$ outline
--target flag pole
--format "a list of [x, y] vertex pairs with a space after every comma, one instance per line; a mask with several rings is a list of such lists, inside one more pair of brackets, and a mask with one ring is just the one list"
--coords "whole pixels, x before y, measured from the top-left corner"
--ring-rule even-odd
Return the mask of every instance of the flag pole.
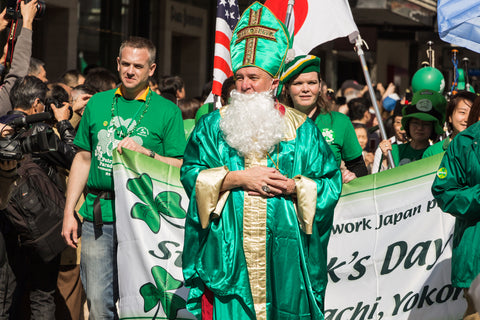
[[[291, 16], [293, 11], [293, 7], [295, 2], [295, 0], [288, 0], [287, 13], [286, 11], [285, 25], [288, 33], [290, 33]], [[272, 94], [276, 97], [278, 96], [278, 91], [279, 87], [277, 86]], [[294, 32], [293, 28], [291, 34], [292, 40], [293, 38]]]
[[[367, 64], [364, 56], [364, 52], [361, 45], [365, 44], [366, 45], [365, 41], [361, 37], [359, 33], [358, 35], [355, 44], [356, 51], [358, 56], [359, 56], [367, 86], [369, 91], [371, 100], [377, 117], [382, 140], [386, 140], [388, 139], [380, 112], [378, 107], [376, 98], [369, 73]], [[387, 158], [391, 168], [395, 167], [391, 150], [388, 150]]]
[[214, 107], [213, 110], [216, 110], [217, 108], [218, 97], [215, 93], [213, 96], [213, 101], [214, 99], [213, 104]]
[[[290, 31], [291, 16], [293, 11], [293, 7], [295, 2], [295, 0], [289, 0], [288, 3], [287, 11], [286, 15], [285, 24], [287, 28], [288, 31]], [[292, 35], [293, 37], [293, 34]]]

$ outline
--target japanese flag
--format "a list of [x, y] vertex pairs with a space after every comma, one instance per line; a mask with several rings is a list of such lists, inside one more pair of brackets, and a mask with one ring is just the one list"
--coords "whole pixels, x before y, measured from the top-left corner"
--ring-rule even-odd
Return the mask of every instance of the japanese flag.
[[[293, 45], [296, 55], [307, 54], [314, 48], [321, 44], [340, 37], [349, 37], [351, 43], [354, 43], [358, 33], [358, 29], [355, 23], [347, 0], [295, 0], [291, 21], [288, 27], [290, 32], [293, 32], [294, 38]], [[286, 15], [288, 4], [288, 0], [266, 0], [265, 5], [272, 10], [281, 21], [285, 22]]]

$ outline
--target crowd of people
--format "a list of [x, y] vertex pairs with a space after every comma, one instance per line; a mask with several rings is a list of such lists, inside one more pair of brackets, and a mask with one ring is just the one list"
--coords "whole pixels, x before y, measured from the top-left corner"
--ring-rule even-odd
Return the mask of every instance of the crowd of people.
[[[441, 166], [450, 175], [437, 176], [432, 190], [442, 209], [456, 216], [452, 280], [453, 285], [464, 288], [469, 306], [465, 316], [476, 316], [467, 290], [480, 269], [480, 264], [470, 258], [477, 255], [476, 231], [479, 227], [478, 152], [475, 148], [480, 114], [480, 98], [473, 92], [461, 91], [448, 95], [435, 83], [421, 82], [403, 95], [393, 83], [374, 85], [376, 102], [372, 102], [368, 87], [354, 80], [345, 80], [336, 94], [322, 79], [319, 58], [312, 55], [301, 55], [285, 60], [292, 42], [282, 23], [264, 6], [256, 2], [264, 27], [280, 30], [275, 42], [258, 34], [243, 35], [241, 31], [254, 17], [251, 9], [243, 14], [234, 32], [230, 50], [234, 76], [224, 81], [219, 111], [207, 98], [211, 84], [198, 96], [191, 97], [180, 75], [155, 77], [155, 47], [150, 40], [132, 36], [120, 44], [116, 72], [100, 67], [66, 71], [55, 83], [47, 78], [47, 65], [31, 56], [32, 23], [36, 10], [36, 0], [21, 4], [23, 27], [18, 38], [10, 68], [3, 71], [3, 83], [0, 89], [0, 118], [2, 139], [33, 141], [40, 135], [49, 141], [42, 150], [8, 149], [4, 143], [0, 153], [0, 319], [83, 319], [85, 302], [91, 319], [118, 319], [116, 304], [118, 300], [117, 245], [112, 156], [114, 150], [130, 149], [181, 169], [181, 180], [191, 201], [186, 220], [183, 265], [185, 284], [190, 290], [186, 308], [199, 318], [209, 314], [218, 319], [282, 319], [301, 314], [310, 319], [323, 319], [327, 270], [327, 247], [335, 207], [344, 184], [359, 178], [447, 151]], [[23, 211], [37, 214], [41, 223], [51, 216], [59, 222], [43, 234], [48, 244], [66, 241], [66, 245], [51, 245], [46, 252], [33, 236], [20, 230], [14, 214]], [[32, 165], [44, 173], [45, 188], [34, 188], [28, 184]], [[46, 113], [51, 117], [39, 122], [30, 117]], [[0, 16], [0, 28], [6, 28], [3, 12]], [[379, 121], [385, 125], [386, 137], [380, 132]], [[52, 193], [60, 194], [62, 199], [52, 201]], [[375, 113], [374, 103], [378, 104], [380, 113]]]

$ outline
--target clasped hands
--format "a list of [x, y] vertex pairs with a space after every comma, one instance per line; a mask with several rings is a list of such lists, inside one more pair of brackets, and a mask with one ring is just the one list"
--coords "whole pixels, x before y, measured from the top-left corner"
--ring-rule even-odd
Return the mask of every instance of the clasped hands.
[[295, 193], [296, 189], [295, 181], [286, 177], [274, 168], [260, 166], [258, 167], [254, 167], [244, 170], [231, 172], [228, 174], [234, 173], [238, 175], [240, 180], [239, 186], [240, 186], [251, 196], [274, 197], [280, 195], [289, 195]]

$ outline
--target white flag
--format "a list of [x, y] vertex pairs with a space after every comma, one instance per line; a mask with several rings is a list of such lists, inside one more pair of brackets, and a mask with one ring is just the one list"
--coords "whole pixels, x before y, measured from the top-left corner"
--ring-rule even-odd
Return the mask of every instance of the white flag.
[[[354, 43], [358, 33], [358, 29], [355, 23], [347, 0], [295, 0], [290, 25], [294, 25], [294, 35], [293, 46], [296, 55], [308, 54], [312, 49], [321, 44], [340, 37], [350, 37], [350, 42]], [[285, 22], [286, 13], [288, 5], [288, 0], [267, 0], [264, 4], [268, 7], [275, 13], [278, 19]]]

